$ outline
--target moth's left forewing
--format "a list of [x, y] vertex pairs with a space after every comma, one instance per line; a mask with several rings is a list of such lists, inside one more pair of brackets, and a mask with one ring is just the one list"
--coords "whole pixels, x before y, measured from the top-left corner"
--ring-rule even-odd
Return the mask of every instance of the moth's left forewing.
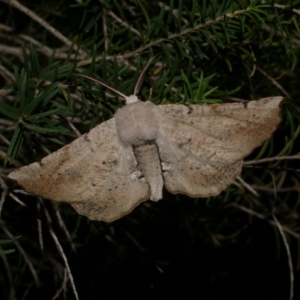
[[182, 193], [194, 197], [205, 197], [217, 195], [231, 183], [232, 183], [241, 170], [242, 159], [272, 135], [280, 121], [280, 103], [283, 97], [271, 97], [247, 103], [241, 103], [214, 105], [163, 105], [155, 107], [159, 125], [159, 136], [157, 140], [162, 163], [165, 186], [171, 193]]
[[205, 105], [161, 105], [156, 107], [157, 112], [163, 125], [161, 128], [161, 134], [167, 134], [171, 140], [185, 147], [189, 152], [199, 155], [208, 161], [226, 165], [241, 160], [272, 135], [281, 120], [280, 115], [280, 104], [284, 97], [269, 97], [255, 101], [251, 101], [247, 103], [236, 103]]

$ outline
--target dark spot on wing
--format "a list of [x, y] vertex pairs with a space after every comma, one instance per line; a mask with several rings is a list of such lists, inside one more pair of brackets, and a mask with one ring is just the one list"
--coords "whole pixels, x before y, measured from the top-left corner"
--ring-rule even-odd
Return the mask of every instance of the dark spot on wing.
[[185, 145], [190, 143], [192, 140], [192, 138], [188, 138], [187, 140], [181, 143], [178, 143], [178, 147], [181, 148]]
[[88, 134], [86, 134], [88, 133], [84, 134], [84, 141], [88, 142], [92, 141], [88, 138]]
[[139, 174], [137, 178], [139, 180], [140, 180], [144, 178], [144, 175], [140, 172], [137, 173]]
[[243, 102], [244, 109], [245, 108], [249, 107], [248, 106], [248, 102]]
[[68, 151], [69, 153], [70, 144], [68, 144], [62, 148], [62, 150], [64, 153], [65, 155]]
[[193, 111], [193, 110], [192, 106], [191, 106], [187, 104], [184, 105], [188, 108], [188, 110], [187, 114], [191, 114]]

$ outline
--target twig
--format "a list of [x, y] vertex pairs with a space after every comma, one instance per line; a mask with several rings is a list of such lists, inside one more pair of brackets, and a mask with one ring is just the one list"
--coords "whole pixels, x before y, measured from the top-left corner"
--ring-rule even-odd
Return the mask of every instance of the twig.
[[44, 249], [43, 241], [42, 228], [42, 224], [40, 219], [37, 219], [38, 229], [38, 235], [40, 247], [43, 252]]
[[76, 300], [80, 300], [79, 299], [76, 287], [74, 283], [74, 280], [69, 266], [68, 261], [62, 247], [61, 246], [55, 234], [51, 228], [50, 227], [49, 231], [55, 243], [57, 248], [61, 255], [64, 261], [65, 265], [67, 269], [68, 275], [70, 279], [71, 284]]
[[66, 119], [69, 126], [78, 138], [79, 136], [80, 138], [81, 134], [79, 131], [70, 120]]
[[66, 286], [68, 278], [68, 272], [66, 267], [64, 270], [64, 278], [61, 288], [60, 288], [52, 299], [53, 300], [57, 299], [59, 295], [60, 295], [62, 291], [66, 289]]
[[5, 80], [7, 84], [12, 84], [15, 80], [14, 75], [6, 68], [1, 64], [0, 65], [0, 73], [1, 75]]
[[7, 194], [7, 186], [1, 177], [0, 178], [0, 185], [3, 191], [2, 192], [0, 202], [0, 217], [1, 219], [1, 214], [4, 202], [6, 198]]
[[145, 252], [145, 250], [138, 242], [128, 231], [125, 231], [126, 234], [133, 243], [143, 252]]
[[300, 159], [300, 156], [298, 155], [295, 155], [291, 156], [279, 156], [267, 158], [259, 159], [260, 160], [243, 161], [243, 165], [247, 165], [258, 164], [266, 162], [274, 161], [287, 160], [291, 160]]
[[[40, 247], [43, 252], [44, 249], [43, 239], [42, 230], [42, 223], [40, 219], [38, 218], [37, 217], [38, 232], [38, 236]], [[40, 204], [41, 203], [37, 202], [38, 210], [40, 210]]]
[[[70, 47], [73, 45], [73, 42], [71, 41], [66, 37], [58, 31], [47, 22], [43, 19], [41, 18], [32, 11], [20, 3], [16, 0], [0, 0], [0, 1], [5, 3], [19, 10], [31, 18], [39, 24], [45, 28], [61, 41]], [[84, 54], [84, 50], [79, 49], [80, 54]]]
[[111, 11], [112, 10], [106, 10], [107, 15], [111, 16], [113, 18], [124, 27], [127, 28], [138, 36], [141, 37], [141, 35], [139, 31], [135, 29], [131, 26], [125, 22]]
[[73, 290], [76, 300], [80, 300], [79, 299], [73, 277], [69, 266], [68, 261], [62, 247], [61, 246], [56, 235], [53, 230], [51, 225], [52, 221], [52, 220], [49, 213], [45, 206], [43, 206], [43, 207], [47, 222], [48, 222], [48, 228], [51, 235], [55, 243], [57, 248], [63, 259], [65, 264], [65, 266], [67, 269], [68, 275], [70, 279], [71, 286]]
[[290, 99], [291, 99], [291, 97], [287, 91], [272, 77], [269, 75], [263, 70], [257, 66], [256, 65], [256, 69], [260, 72], [274, 85], [280, 90], [281, 90], [284, 95]]
[[289, 267], [290, 273], [290, 295], [289, 300], [291, 300], [293, 299], [294, 287], [294, 280], [293, 267], [291, 255], [290, 248], [289, 246], [281, 225], [278, 221], [275, 215], [272, 212], [272, 216], [277, 227], [283, 240], [287, 255]]
[[[158, 6], [161, 8], [163, 8], [163, 6], [166, 10], [170, 11], [170, 7], [164, 3], [162, 2], [158, 2]], [[179, 9], [173, 9], [172, 12], [173, 15], [177, 18], [178, 18]], [[181, 17], [181, 18], [180, 22], [181, 21], [186, 24], [190, 23], [189, 22], [186, 18]], [[187, 15], [187, 13], [185, 12], [182, 13], [185, 15]], [[197, 13], [195, 15], [199, 16], [201, 15]]]
[[[33, 277], [35, 283], [38, 288], [40, 286], [40, 282], [38, 277], [37, 274], [36, 270], [34, 269], [33, 265], [30, 261], [25, 252], [18, 242], [15, 239], [13, 242], [16, 246], [23, 257], [29, 268]], [[9, 231], [3, 224], [1, 227], [5, 234], [11, 239], [13, 239], [14, 238], [12, 234]]]
[[[10, 27], [0, 23], [0, 37], [5, 36], [5, 39], [7, 39], [11, 40], [15, 43], [22, 45], [23, 41], [25, 41], [35, 46], [37, 51], [48, 57], [52, 57], [52, 56], [58, 59], [66, 59], [67, 57], [71, 60], [79, 60], [84, 59], [85, 55], [86, 54], [69, 54], [67, 53], [69, 49], [70, 48], [67, 48], [63, 50], [61, 48], [55, 49], [53, 49], [38, 41], [31, 36], [25, 35], [27, 34], [9, 35], [5, 35], [1, 33], [1, 31], [6, 32], [14, 32], [13, 28]], [[8, 46], [4, 45], [2, 46], [1, 44], [2, 49], [8, 53], [6, 54], [14, 54], [18, 59], [22, 60], [23, 56], [21, 47], [9, 47], [12, 48], [13, 49], [15, 53], [9, 53], [8, 50]], [[20, 53], [19, 57], [18, 58], [17, 54]], [[17, 36], [20, 39], [16, 39]], [[29, 52], [28, 48], [26, 52]], [[6, 46], [7, 48], [3, 47]]]
[[[273, 226], [277, 227], [277, 223], [276, 225], [275, 221], [267, 220], [265, 216], [247, 208], [238, 204], [233, 203], [231, 206], [235, 207], [239, 209], [244, 212], [254, 216], [260, 219], [265, 220], [271, 224]], [[300, 240], [300, 235], [291, 230], [285, 226], [282, 226], [283, 231], [284, 231], [295, 237], [296, 239]]]
[[273, 186], [274, 199], [276, 199], [277, 195], [277, 190], [276, 181], [273, 173], [268, 170], [265, 171], [270, 174], [271, 178], [272, 178]]
[[[276, 3], [275, 2], [274, 7], [282, 9], [288, 9], [291, 7], [287, 5], [281, 5]], [[292, 9], [293, 12], [299, 15], [300, 15], [300, 10], [294, 9]]]
[[[3, 262], [4, 267], [6, 271], [8, 280], [10, 284], [10, 286], [12, 289], [13, 294], [15, 297], [15, 291], [14, 289], [12, 276], [11, 271], [10, 265], [7, 259], [6, 255], [2, 255], [0, 256]], [[0, 253], [1, 251], [2, 253], [3, 249], [0, 244]], [[12, 299], [17, 299], [14, 297], [12, 297]], [[1, 273], [3, 274], [2, 271]]]
[[[55, 58], [58, 59], [66, 59], [67, 57], [71, 60], [77, 60], [84, 59], [85, 55], [85, 53], [71, 54], [70, 55], [67, 53], [59, 49], [52, 49], [43, 44], [36, 40], [31, 37], [24, 34], [20, 34], [19, 37], [23, 40], [28, 42], [35, 46], [37, 51], [48, 57], [52, 57], [54, 55]], [[26, 51], [29, 52], [29, 50]]]
[[[232, 13], [228, 13], [209, 21], [208, 21], [204, 24], [199, 24], [193, 27], [171, 35], [166, 38], [161, 38], [154, 41], [131, 52], [127, 53], [123, 55], [113, 56], [106, 56], [105, 59], [108, 60], [114, 60], [116, 57], [118, 60], [127, 59], [133, 57], [149, 48], [156, 46], [165, 41], [169, 41], [173, 39], [181, 37], [189, 34], [190, 33], [206, 27], [223, 21], [227, 19], [233, 18], [241, 14], [246, 13], [252, 10], [252, 6], [242, 10], [238, 10]], [[92, 58], [88, 58], [90, 59], [84, 60], [82, 61], [77, 64], [78, 67], [87, 65], [91, 63], [92, 62]], [[103, 59], [102, 55], [95, 58], [95, 62], [99, 62]]]
[[24, 62], [23, 59], [22, 51], [20, 47], [14, 47], [1, 44], [0, 45], [0, 53], [2, 54], [9, 55], [13, 55], [19, 59], [22, 63]]
[[259, 197], [259, 194], [246, 182], [239, 176], [238, 175], [236, 179], [242, 184], [240, 185], [242, 185], [251, 192], [254, 196]]
[[75, 253], [76, 251], [76, 249], [73, 242], [72, 241], [71, 236], [64, 222], [64, 221], [61, 216], [59, 209], [58, 210], [57, 205], [53, 205], [56, 215], [57, 218], [60, 226], [64, 232], [70, 242], [72, 248]]
[[[15, 201], [22, 206], [25, 207], [27, 206], [25, 203], [18, 199], [19, 198], [12, 193], [9, 193], [9, 196]], [[25, 192], [23, 193], [23, 190], [15, 190], [15, 192], [20, 192], [21, 194], [29, 194]]]
[[[293, 191], [300, 192], [300, 188], [296, 186], [292, 186], [294, 187], [280, 188], [279, 188], [275, 191], [278, 193], [284, 193]], [[251, 185], [251, 187], [257, 190], [267, 192], [272, 193], [274, 192], [274, 188], [268, 188], [257, 185]]]
[[108, 35], [106, 21], [106, 11], [107, 10], [103, 9], [103, 18], [102, 23], [103, 27], [104, 43], [104, 48], [107, 53], [109, 47], [108, 42]]

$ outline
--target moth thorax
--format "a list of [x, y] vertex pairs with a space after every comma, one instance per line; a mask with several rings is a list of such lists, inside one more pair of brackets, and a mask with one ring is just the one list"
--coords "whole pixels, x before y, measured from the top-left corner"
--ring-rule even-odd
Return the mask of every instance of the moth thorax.
[[115, 117], [118, 135], [121, 142], [125, 145], [131, 146], [144, 144], [148, 141], [152, 141], [156, 140], [158, 132], [158, 124], [156, 116], [154, 111], [155, 105], [148, 101], [146, 102], [139, 101], [132, 104], [129, 104], [123, 107], [116, 112]]

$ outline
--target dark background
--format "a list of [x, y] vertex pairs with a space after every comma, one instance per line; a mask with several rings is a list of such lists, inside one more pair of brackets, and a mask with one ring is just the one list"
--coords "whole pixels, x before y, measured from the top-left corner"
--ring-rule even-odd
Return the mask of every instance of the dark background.
[[[0, 185], [3, 204], [0, 223], [0, 299], [52, 299], [64, 284], [65, 262], [48, 230], [53, 230], [66, 256], [80, 299], [106, 299], [116, 295], [132, 297], [162, 296], [220, 300], [233, 299], [290, 299], [290, 269], [284, 242], [276, 226], [270, 224], [274, 214], [281, 225], [291, 230], [285, 236], [291, 252], [294, 278], [294, 299], [299, 299], [299, 160], [291, 157], [299, 153], [299, 66], [300, 32], [299, 1], [206, 1], [159, 2], [155, 1], [93, 1], [81, 3], [73, 1], [18, 1], [74, 43], [70, 47], [22, 10], [18, 5], [2, 0], [0, 6], [0, 157], [3, 162]], [[87, 81], [80, 80], [73, 74], [81, 72], [104, 80], [128, 95], [132, 92], [136, 78], [143, 65], [155, 54], [159, 54], [146, 76], [140, 95], [141, 99], [148, 99], [149, 87], [153, 87], [153, 102], [157, 104], [170, 103], [213, 103], [255, 99], [278, 95], [286, 97], [282, 107], [282, 121], [272, 138], [245, 160], [284, 156], [289, 159], [245, 166], [241, 176], [260, 196], [256, 197], [243, 185], [233, 184], [218, 196], [207, 199], [191, 199], [182, 195], [172, 195], [164, 190], [164, 199], [156, 203], [149, 201], [140, 204], [132, 213], [110, 224], [93, 221], [78, 215], [69, 204], [56, 205], [50, 201], [17, 192], [19, 188], [6, 177], [14, 169], [38, 160], [76, 138], [72, 125], [82, 134], [110, 117], [122, 103], [111, 93]], [[40, 118], [31, 121], [22, 109], [22, 102], [32, 100], [41, 91], [47, 97], [46, 87], [53, 83], [60, 84], [57, 93], [46, 103], [39, 103], [31, 115], [40, 114]], [[76, 299], [69, 280], [57, 299]], [[39, 283], [34, 280], [29, 265], [29, 261], [35, 270]], [[10, 116], [1, 102], [12, 108]], [[45, 117], [41, 115], [54, 109], [58, 111]], [[78, 53], [74, 45], [78, 45], [85, 53]], [[27, 206], [16, 203], [14, 196]], [[42, 234], [43, 247], [38, 243]], [[46, 51], [41, 45], [47, 46], [51, 51]], [[24, 99], [21, 86], [26, 90]], [[3, 250], [15, 250], [7, 254]]]

